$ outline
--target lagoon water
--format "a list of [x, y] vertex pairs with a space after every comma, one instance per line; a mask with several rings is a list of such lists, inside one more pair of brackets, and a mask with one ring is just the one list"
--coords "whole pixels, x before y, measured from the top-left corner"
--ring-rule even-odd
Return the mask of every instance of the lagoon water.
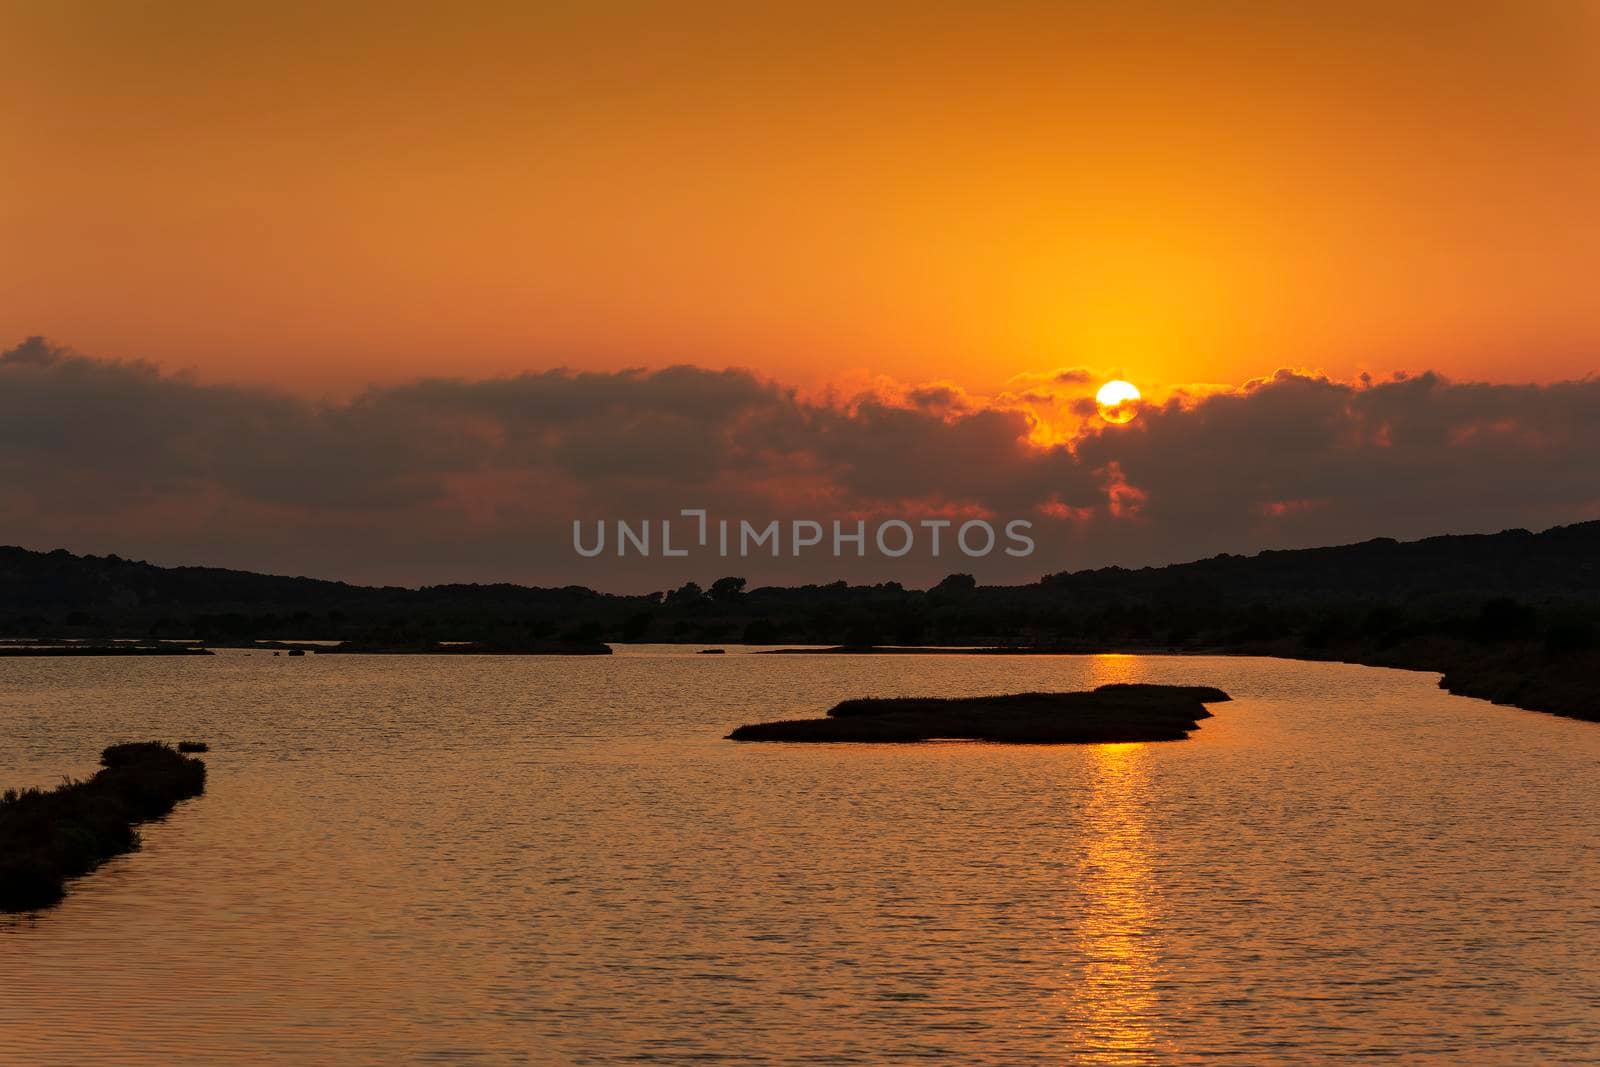
[[[691, 649], [639, 647], [605, 658], [280, 656], [228, 653], [205, 659], [0, 660], [0, 785], [44, 785], [92, 771], [99, 748], [114, 740], [196, 737], [210, 741], [208, 793], [144, 829], [145, 847], [72, 884], [62, 906], [36, 916], [0, 917], [0, 1062], [24, 1064], [316, 1063], [747, 1064], [1261, 1064], [1397, 1058], [1406, 1063], [1544, 1064], [1600, 1061], [1600, 727], [1445, 695], [1429, 674], [1248, 658], [698, 656]], [[1079, 747], [738, 745], [720, 738], [738, 722], [817, 713], [843, 697], [1082, 688], [1110, 681], [1216, 683], [1236, 695], [1187, 743]]]

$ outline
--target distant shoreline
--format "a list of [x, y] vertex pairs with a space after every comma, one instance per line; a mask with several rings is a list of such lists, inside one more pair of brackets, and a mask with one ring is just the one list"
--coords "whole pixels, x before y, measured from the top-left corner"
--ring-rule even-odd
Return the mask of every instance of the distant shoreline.
[[174, 646], [168, 647], [145, 645], [98, 644], [42, 645], [0, 646], [0, 658], [59, 657], [78, 657], [181, 656], [210, 656], [215, 654], [208, 648], [192, 646]]
[[1431, 640], [1379, 651], [1309, 649], [1282, 642], [1222, 647], [988, 646], [843, 646], [767, 649], [755, 654], [774, 655], [812, 654], [833, 655], [1081, 655], [1257, 656], [1309, 662], [1334, 662], [1441, 674], [1439, 687], [1454, 695], [1485, 699], [1495, 704], [1590, 722], [1600, 722], [1600, 701], [1594, 696], [1593, 679], [1600, 676], [1593, 656], [1550, 657], [1533, 647], [1487, 650], [1466, 643]]
[[[1439, 687], [1454, 695], [1484, 699], [1496, 704], [1591, 722], [1600, 722], [1600, 704], [1594, 680], [1600, 677], [1600, 655], [1593, 651], [1556, 655], [1534, 642], [1503, 643], [1487, 646], [1464, 640], [1426, 637], [1382, 647], [1309, 647], [1293, 639], [1211, 646], [1055, 644], [1025, 645], [842, 645], [756, 649], [754, 655], [969, 655], [992, 656], [1083, 655], [1258, 656], [1312, 662], [1330, 662], [1439, 673]], [[605, 642], [551, 642], [512, 647], [458, 641], [422, 646], [272, 641], [158, 645], [102, 642], [0, 644], [0, 658], [67, 657], [213, 656], [217, 648], [290, 655], [402, 655], [607, 656], [614, 650]], [[674, 645], [699, 644], [692, 641], [650, 642]]]
[[611, 655], [610, 645], [599, 643], [517, 647], [486, 646], [473, 643], [450, 643], [433, 646], [379, 646], [281, 642], [241, 643], [207, 643], [203, 645], [145, 645], [110, 642], [94, 643], [81, 642], [69, 644], [0, 645], [0, 658], [65, 657], [213, 656], [217, 648], [298, 656], [310, 653], [322, 655], [553, 655], [560, 656]]

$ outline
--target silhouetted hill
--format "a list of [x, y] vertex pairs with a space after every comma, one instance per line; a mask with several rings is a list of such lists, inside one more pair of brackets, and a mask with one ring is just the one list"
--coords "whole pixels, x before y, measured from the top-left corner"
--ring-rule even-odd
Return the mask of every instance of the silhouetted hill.
[[204, 567], [161, 567], [116, 556], [77, 556], [63, 550], [40, 552], [0, 546], [0, 633], [9, 636], [137, 636], [221, 639], [253, 638], [404, 640], [419, 626], [433, 633], [479, 638], [500, 630], [535, 631], [538, 638], [552, 635], [560, 624], [588, 614], [590, 606], [633, 602], [580, 588], [538, 589], [507, 584], [434, 586], [420, 589], [359, 586], [341, 582]]
[[1600, 521], [1531, 533], [1524, 530], [1403, 542], [1381, 539], [1345, 546], [1231, 556], [1136, 570], [1109, 568], [1051, 575], [1030, 585], [981, 587], [969, 575], [953, 574], [924, 592], [896, 584], [747, 588], [737, 576], [642, 596], [606, 595], [581, 587], [542, 589], [507, 584], [385, 588], [210, 568], [165, 568], [119, 558], [0, 548], [0, 636], [27, 638], [183, 638], [214, 644], [340, 640], [352, 651], [441, 651], [438, 642], [474, 642], [474, 651], [601, 650], [603, 641], [833, 645], [854, 652], [881, 646], [985, 646], [1009, 652], [1178, 651], [1244, 652], [1440, 671], [1452, 691], [1579, 718], [1600, 719]]
[[1403, 543], [1386, 537], [1346, 546], [1265, 552], [1250, 556], [1224, 555], [1184, 564], [1135, 570], [1109, 568], [1048, 576], [1043, 585], [1082, 594], [1104, 589], [1122, 594], [1184, 588], [1224, 591], [1234, 596], [1314, 598], [1329, 595], [1363, 595], [1404, 598], [1459, 594], [1484, 594], [1534, 596], [1593, 596], [1600, 593], [1600, 522], [1589, 522], [1533, 533], [1518, 528], [1491, 535], [1450, 535]]
[[893, 584], [746, 588], [738, 577], [641, 596], [604, 595], [583, 587], [537, 588], [508, 584], [383, 587], [201, 567], [167, 568], [125, 559], [0, 547], [0, 634], [16, 637], [67, 636], [179, 637], [214, 641], [343, 639], [391, 646], [468, 639], [510, 646], [549, 639], [834, 644], [1017, 644], [1037, 646], [1222, 646], [1292, 637], [1313, 648], [1355, 639], [1390, 642], [1425, 632], [1467, 637], [1545, 637], [1582, 645], [1600, 599], [1600, 521], [1532, 533], [1522, 530], [1401, 542], [1385, 538], [1344, 546], [1213, 558], [1169, 566], [1137, 569], [1109, 568], [1057, 574], [1024, 586], [977, 586], [968, 575], [953, 575], [925, 592]]

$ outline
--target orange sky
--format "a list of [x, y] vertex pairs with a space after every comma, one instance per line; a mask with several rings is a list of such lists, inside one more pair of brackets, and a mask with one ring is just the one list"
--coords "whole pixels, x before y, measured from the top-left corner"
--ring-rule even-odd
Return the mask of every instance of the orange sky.
[[1145, 382], [1237, 382], [1291, 364], [1339, 375], [1434, 368], [1459, 378], [1553, 381], [1600, 368], [1600, 7], [1584, 3], [939, 4], [221, 4], [0, 1], [0, 346], [40, 333], [84, 351], [318, 392], [425, 374], [491, 374], [556, 366], [740, 365], [800, 386], [875, 374], [994, 392], [1012, 375], [1086, 364]]

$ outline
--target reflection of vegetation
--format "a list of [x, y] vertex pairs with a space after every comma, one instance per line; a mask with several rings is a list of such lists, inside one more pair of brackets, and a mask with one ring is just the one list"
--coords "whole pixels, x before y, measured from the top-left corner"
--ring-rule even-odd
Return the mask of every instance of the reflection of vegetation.
[[348, 641], [352, 649], [437, 650], [438, 642], [471, 642], [483, 651], [598, 651], [604, 641], [841, 645], [980, 645], [1055, 651], [1243, 651], [1439, 670], [1455, 690], [1571, 715], [1600, 716], [1600, 521], [1531, 534], [1523, 530], [1404, 543], [1383, 539], [1343, 547], [1227, 556], [1161, 568], [1111, 568], [1053, 575], [1021, 587], [978, 586], [971, 575], [953, 574], [924, 592], [893, 583], [752, 588], [732, 576], [640, 596], [613, 596], [581, 588], [533, 589], [509, 585], [453, 585], [416, 589], [380, 588], [199, 568], [164, 569], [116, 558], [0, 550], [0, 635], [200, 638], [219, 645], [264, 639]]
[[831, 708], [825, 718], [783, 721], [740, 726], [727, 736], [732, 740], [810, 742], [913, 742], [940, 739], [958, 739], [1018, 743], [1103, 743], [1182, 740], [1209, 714], [1203, 704], [1229, 700], [1223, 691], [1208, 687], [1113, 684], [1089, 692], [1039, 693], [960, 698], [906, 698], [846, 700]]
[[140, 839], [134, 825], [168, 814], [178, 801], [204, 792], [205, 764], [156, 741], [110, 746], [102, 754], [102, 769], [86, 781], [68, 781], [54, 790], [9, 790], [0, 799], [0, 911], [23, 911], [50, 906], [62, 898], [66, 878], [85, 874], [113, 856], [139, 848]]

